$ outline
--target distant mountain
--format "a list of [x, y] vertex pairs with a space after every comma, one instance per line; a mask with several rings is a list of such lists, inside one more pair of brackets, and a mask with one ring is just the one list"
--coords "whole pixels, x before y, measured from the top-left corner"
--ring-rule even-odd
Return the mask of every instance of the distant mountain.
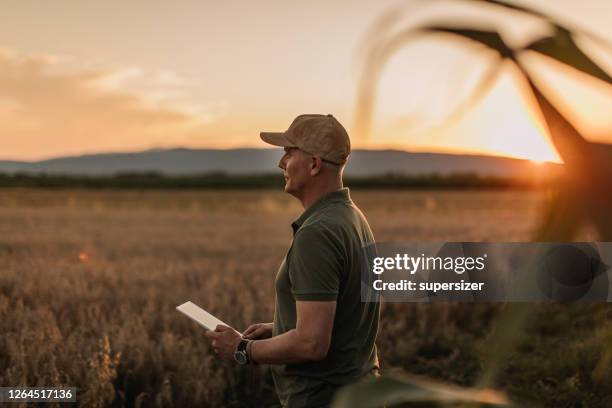
[[[157, 172], [170, 175], [222, 172], [229, 174], [245, 174], [272, 173], [280, 171], [277, 166], [281, 153], [281, 149], [263, 149], [245, 148], [224, 150], [179, 148], [163, 150], [158, 149], [129, 153], [115, 153], [62, 157], [35, 162], [0, 161], [0, 173], [13, 173], [18, 172], [87, 175], [107, 175], [132, 172]], [[384, 174], [389, 172], [413, 175], [435, 173], [443, 174], [471, 172], [486, 176], [515, 176], [534, 170], [531, 161], [481, 155], [462, 155], [435, 153], [418, 153], [395, 150], [354, 150], [351, 156], [345, 172], [347, 176], [367, 176]]]

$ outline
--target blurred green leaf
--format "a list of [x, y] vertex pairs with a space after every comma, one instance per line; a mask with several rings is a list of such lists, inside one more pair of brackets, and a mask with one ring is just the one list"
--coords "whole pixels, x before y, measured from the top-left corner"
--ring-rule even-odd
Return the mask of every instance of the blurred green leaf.
[[595, 77], [609, 84], [612, 84], [612, 77], [585, 54], [575, 42], [570, 32], [558, 26], [555, 35], [538, 39], [524, 49], [536, 51], [547, 56], [572, 67], [582, 72]]
[[497, 51], [503, 58], [514, 58], [515, 51], [506, 45], [498, 31], [487, 31], [468, 28], [460, 28], [449, 25], [437, 26], [439, 25], [428, 25], [420, 29], [420, 31], [428, 32], [426, 31], [454, 34], [482, 44]]
[[605, 350], [592, 375], [594, 380], [598, 382], [602, 382], [608, 379], [612, 376], [612, 325], [609, 325], [606, 330], [606, 337], [607, 349]]
[[[549, 100], [534, 83], [531, 74], [518, 58], [520, 51], [529, 50], [539, 53], [603, 81], [607, 84], [612, 84], [612, 78], [584, 52], [574, 41], [574, 33], [561, 25], [554, 19], [534, 10], [498, 0], [479, 0], [479, 4], [488, 4], [524, 12], [544, 19], [556, 30], [554, 35], [538, 39], [522, 49], [513, 49], [507, 45], [497, 30], [482, 30], [474, 26], [458, 27], [448, 22], [417, 27], [409, 27], [385, 38], [377, 46], [373, 43], [359, 86], [357, 101], [356, 127], [360, 133], [367, 134], [371, 120], [374, 101], [376, 83], [388, 59], [409, 41], [428, 33], [451, 34], [494, 50], [503, 59], [511, 59], [531, 87], [549, 130], [552, 141], [564, 162], [567, 168], [569, 196], [581, 197], [581, 205], [597, 228], [601, 238], [612, 237], [612, 221], [607, 213], [612, 206], [612, 164], [612, 157], [587, 140]], [[564, 220], [562, 215], [567, 213], [568, 205], [550, 205], [539, 236], [567, 236], [576, 232], [578, 226], [582, 221], [576, 217]], [[446, 123], [456, 118], [483, 96], [493, 86], [501, 63], [497, 63], [485, 73], [469, 98], [448, 117]]]
[[475, 107], [479, 101], [483, 99], [486, 94], [492, 89], [500, 74], [504, 65], [504, 60], [499, 60], [490, 65], [490, 66], [484, 74], [480, 77], [479, 81], [470, 94], [465, 100], [456, 105], [456, 107], [448, 116], [444, 121], [440, 128], [448, 126], [460, 119], [467, 111]]
[[[375, 90], [378, 79], [388, 59], [403, 46], [411, 40], [420, 38], [426, 33], [443, 33], [455, 35], [480, 44], [497, 51], [503, 57], [514, 57], [514, 51], [507, 46], [498, 32], [455, 27], [451, 24], [438, 24], [418, 27], [410, 27], [387, 37], [376, 45], [370, 45], [371, 49], [359, 82], [357, 95], [355, 128], [358, 135], [366, 136], [369, 132], [373, 108], [375, 101]], [[489, 77], [493, 75], [489, 72]]]
[[470, 0], [468, 1], [488, 4], [516, 11], [522, 12], [534, 17], [540, 18], [552, 24], [557, 29], [561, 29], [570, 32], [582, 34], [612, 51], [612, 43], [606, 39], [596, 34], [581, 27], [577, 27], [566, 23], [562, 24], [555, 18], [549, 15], [535, 9], [521, 5], [517, 5], [503, 0]]
[[579, 208], [572, 194], [567, 191], [563, 190], [553, 195], [542, 209], [542, 215], [539, 227], [535, 230], [534, 241], [541, 242], [552, 241], [561, 242], [570, 241], [574, 237], [583, 221]]
[[[577, 202], [573, 205], [589, 217], [599, 232], [599, 239], [606, 241], [612, 238], [612, 219], [609, 215], [612, 207], [612, 158], [610, 152], [602, 150], [598, 145], [587, 141], [584, 137], [537, 87], [527, 74], [526, 79], [535, 97], [547, 125], [551, 139], [565, 164], [566, 170], [567, 188], [567, 198]], [[575, 224], [583, 221], [578, 213], [557, 215], [568, 206], [552, 206], [549, 210], [549, 222], [546, 227], [548, 231], [557, 234], [568, 234], [577, 229]], [[540, 235], [546, 234], [546, 230], [541, 230]]]
[[504, 7], [512, 10], [519, 11], [538, 17], [548, 19], [550, 18], [547, 15], [541, 12], [531, 8], [517, 5], [510, 3], [506, 1], [498, 0], [474, 0], [479, 2], [492, 4]]
[[564, 117], [552, 103], [542, 92], [530, 76], [526, 75], [526, 79], [539, 107], [550, 134], [552, 141], [564, 162], [578, 178], [587, 179], [592, 177], [596, 170], [591, 168], [595, 163], [587, 161], [587, 158], [593, 155], [591, 146], [572, 124]]
[[510, 406], [504, 394], [487, 389], [464, 388], [435, 381], [427, 380], [402, 374], [384, 376], [348, 386], [339, 391], [334, 400], [331, 408], [353, 408], [357, 407], [364, 408], [389, 406], [404, 403], [413, 403], [421, 407], [433, 407], [448, 403], [477, 404], [504, 406]]
[[[518, 342], [524, 335], [524, 327], [528, 320], [531, 308], [529, 304], [523, 303], [510, 303], [505, 305], [504, 309], [497, 317], [492, 333], [483, 350], [483, 368], [481, 376], [478, 383], [478, 387], [488, 387], [495, 383], [496, 378], [503, 366], [503, 362], [506, 361], [514, 350]], [[534, 263], [531, 259], [528, 263], [532, 268]]]

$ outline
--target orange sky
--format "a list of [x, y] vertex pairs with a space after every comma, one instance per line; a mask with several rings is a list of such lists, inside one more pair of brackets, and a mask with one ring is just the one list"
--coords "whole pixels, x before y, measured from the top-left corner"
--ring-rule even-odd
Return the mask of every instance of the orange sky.
[[[63, 155], [179, 146], [224, 148], [242, 146], [265, 147], [258, 137], [260, 130], [284, 130], [298, 113], [334, 113], [352, 134], [355, 97], [359, 71], [358, 55], [367, 29], [377, 16], [399, 3], [395, 1], [289, 2], [210, 2], [193, 0], [174, 4], [160, 1], [104, 2], [58, 1], [54, 2], [8, 1], [0, 15], [0, 136], [2, 141], [0, 159], [35, 160]], [[439, 38], [430, 38], [407, 46], [389, 61], [379, 82], [373, 129], [369, 137], [353, 138], [353, 147], [486, 153], [553, 161], [557, 156], [544, 135], [538, 116], [529, 111], [510, 70], [505, 73], [482, 103], [454, 126], [437, 130], [436, 126], [468, 90], [489, 60], [488, 56]], [[567, 114], [590, 139], [612, 143], [611, 91], [567, 69], [535, 59], [531, 62]], [[400, 25], [440, 18], [483, 19], [502, 28], [508, 40], [517, 41], [540, 27], [536, 21], [519, 20], [440, 2], [439, 7], [431, 1], [419, 11], [408, 15]], [[612, 40], [612, 2], [559, 0], [547, 2], [528, 2], [570, 22], [583, 26]], [[608, 71], [612, 71], [612, 57], [586, 41], [583, 45]]]

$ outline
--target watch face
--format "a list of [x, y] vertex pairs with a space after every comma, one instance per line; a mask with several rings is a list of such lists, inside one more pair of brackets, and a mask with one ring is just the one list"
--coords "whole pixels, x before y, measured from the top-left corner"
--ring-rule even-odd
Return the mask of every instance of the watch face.
[[237, 351], [234, 353], [234, 357], [236, 361], [240, 364], [246, 364], [247, 362], [247, 356], [245, 352], [243, 351]]

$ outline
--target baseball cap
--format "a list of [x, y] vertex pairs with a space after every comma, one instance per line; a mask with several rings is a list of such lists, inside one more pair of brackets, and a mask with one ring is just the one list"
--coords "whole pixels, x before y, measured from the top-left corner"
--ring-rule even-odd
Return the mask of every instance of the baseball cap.
[[285, 132], [260, 132], [261, 139], [267, 143], [277, 146], [290, 147], [296, 147], [310, 154], [317, 155], [323, 159], [338, 165], [345, 164], [351, 152], [350, 141], [348, 134], [345, 129], [333, 115], [329, 114], [325, 115], [319, 114], [304, 114], [296, 117]]

